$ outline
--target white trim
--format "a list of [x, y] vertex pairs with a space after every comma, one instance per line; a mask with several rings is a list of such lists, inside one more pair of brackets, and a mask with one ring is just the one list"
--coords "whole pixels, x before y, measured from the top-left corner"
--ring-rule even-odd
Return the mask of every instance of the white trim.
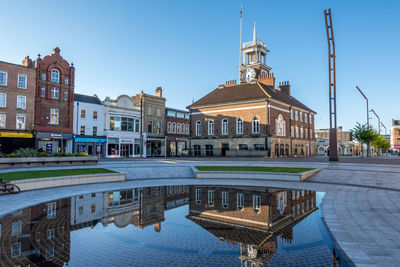
[[288, 110], [284, 110], [286, 109], [281, 108], [271, 105], [270, 106], [270, 107], [283, 112], [290, 113], [290, 111]]
[[[232, 220], [237, 221], [244, 222], [261, 225], [266, 226], [271, 226], [267, 223], [265, 223], [252, 220], [238, 218], [236, 217], [227, 216], [216, 214], [211, 213], [207, 212], [201, 211], [192, 210], [191, 212], [199, 214], [206, 215], [218, 218], [223, 218]], [[201, 219], [204, 219], [204, 216], [202, 216], [203, 218]]]
[[233, 102], [223, 103], [212, 105], [214, 104], [202, 106], [193, 106], [189, 108], [191, 109], [197, 109], [206, 108], [219, 107], [235, 105], [242, 104], [254, 103], [261, 102], [266, 102], [267, 100], [266, 98], [262, 98], [260, 99], [244, 101]]
[[5, 97], [4, 106], [0, 106], [2, 108], [6, 108], [7, 106], [7, 93], [0, 92], [0, 95], [4, 94]]
[[[22, 89], [27, 89], [27, 83], [28, 79], [27, 75], [18, 74], [17, 77], [17, 88]], [[21, 77], [25, 77], [25, 87], [19, 87], [19, 78]]]
[[261, 108], [266, 108], [266, 105], [261, 105], [263, 106], [244, 107], [238, 108], [224, 109], [209, 111], [200, 112], [196, 112], [192, 113], [192, 115], [207, 114], [211, 113], [215, 113], [227, 111], [231, 111], [244, 110], [254, 109]]
[[0, 73], [5, 73], [5, 84], [0, 84], [2, 86], [7, 86], [8, 80], [8, 72], [4, 71], [0, 71]]

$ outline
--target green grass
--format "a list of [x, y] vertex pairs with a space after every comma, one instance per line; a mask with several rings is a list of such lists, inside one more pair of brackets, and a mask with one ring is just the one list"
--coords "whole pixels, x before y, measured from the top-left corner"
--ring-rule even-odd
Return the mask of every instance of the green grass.
[[252, 166], [196, 166], [196, 168], [200, 171], [244, 171], [265, 172], [274, 172], [295, 173], [299, 173], [307, 171], [313, 170], [313, 168], [300, 168], [278, 167], [272, 167]]
[[113, 173], [117, 173], [117, 172], [110, 170], [102, 168], [84, 168], [82, 169], [64, 169], [50, 170], [28, 171], [10, 172], [4, 173], [0, 173], [0, 179], [3, 179], [3, 181], [11, 181], [18, 180], [31, 179], [51, 177], [55, 177], [70, 176], [77, 175], [96, 174]]

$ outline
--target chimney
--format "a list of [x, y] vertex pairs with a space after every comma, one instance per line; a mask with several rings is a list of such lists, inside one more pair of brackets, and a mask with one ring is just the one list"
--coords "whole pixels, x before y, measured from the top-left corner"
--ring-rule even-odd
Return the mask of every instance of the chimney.
[[263, 73], [259, 75], [258, 80], [260, 82], [266, 85], [273, 86], [271, 87], [275, 88], [275, 81], [274, 74], [272, 73]]
[[161, 87], [157, 87], [155, 93], [156, 91], [156, 96], [162, 98], [162, 88]]
[[283, 82], [279, 82], [278, 90], [283, 92], [287, 94], [288, 95], [290, 95], [290, 86], [289, 81], [285, 81]]
[[225, 86], [230, 86], [238, 84], [237, 83], [237, 81], [235, 80], [230, 80], [225, 82]]
[[28, 67], [32, 68], [33, 67], [33, 63], [32, 59], [29, 58], [29, 56], [26, 56], [24, 60], [22, 61], [22, 65]]
[[60, 54], [60, 49], [61, 48], [57, 47], [53, 49], [53, 54]]
[[161, 222], [157, 222], [159, 223], [154, 224], [154, 229], [156, 232], [160, 232], [161, 230]]

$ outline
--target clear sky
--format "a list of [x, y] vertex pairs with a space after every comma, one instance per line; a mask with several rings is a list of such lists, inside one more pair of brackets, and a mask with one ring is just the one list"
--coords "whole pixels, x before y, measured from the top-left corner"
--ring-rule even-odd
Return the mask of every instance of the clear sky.
[[[239, 18], [240, 4], [243, 4], [243, 41], [250, 41], [252, 37], [253, 20], [257, 21], [257, 37], [265, 42], [270, 52], [266, 58], [278, 81], [290, 80], [293, 95], [318, 113], [315, 120], [317, 128], [329, 128], [328, 95], [328, 67], [327, 44], [323, 12], [325, 8], [332, 8], [336, 44], [338, 123], [346, 129], [352, 128], [356, 122], [366, 123], [365, 102], [354, 86], [358, 85], [369, 98], [370, 106], [375, 110], [389, 130], [392, 118], [399, 118], [400, 32], [400, 1], [278, 0], [252, 1], [248, 0], [188, 1], [181, 0], [139, 1], [79, 1], [28, 1], [0, 0], [1, 16], [0, 60], [19, 64], [26, 55], [36, 58], [36, 54], [48, 55], [57, 45], [61, 50], [61, 55], [76, 66], [76, 92], [91, 95], [96, 93], [102, 100], [107, 96], [114, 98], [121, 94], [134, 95], [142, 90], [153, 94], [156, 86], [162, 86], [169, 107], [184, 108], [193, 101], [197, 100], [227, 80], [238, 79], [239, 41]], [[377, 128], [377, 120], [371, 112], [371, 123]]]

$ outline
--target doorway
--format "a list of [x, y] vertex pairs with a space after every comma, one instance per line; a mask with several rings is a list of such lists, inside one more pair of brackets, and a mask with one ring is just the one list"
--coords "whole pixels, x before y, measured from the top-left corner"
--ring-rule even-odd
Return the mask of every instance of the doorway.
[[229, 144], [227, 143], [222, 143], [221, 152], [221, 156], [226, 156], [226, 151], [229, 150]]
[[88, 155], [93, 155], [93, 146], [92, 145], [88, 145]]
[[129, 150], [129, 146], [128, 144], [125, 144], [121, 145], [121, 157], [129, 157], [130, 152]]

